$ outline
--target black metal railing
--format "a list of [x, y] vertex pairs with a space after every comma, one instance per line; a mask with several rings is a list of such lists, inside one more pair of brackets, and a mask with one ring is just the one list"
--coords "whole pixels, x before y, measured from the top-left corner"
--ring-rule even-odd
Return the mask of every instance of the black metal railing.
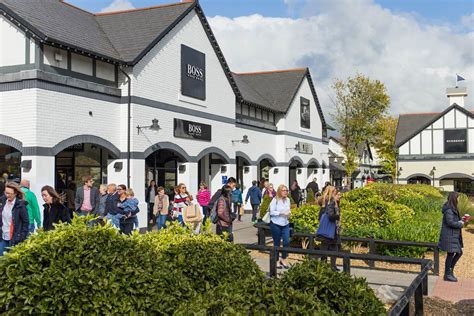
[[306, 255], [311, 259], [318, 257], [329, 257], [342, 258], [343, 262], [343, 271], [350, 274], [351, 260], [377, 261], [395, 263], [419, 265], [420, 271], [415, 278], [402, 295], [391, 308], [388, 313], [390, 316], [401, 315], [409, 315], [410, 306], [409, 302], [411, 297], [414, 296], [415, 304], [415, 315], [423, 315], [423, 295], [428, 295], [428, 273], [431, 269], [433, 264], [432, 260], [424, 259], [384, 256], [372, 254], [358, 254], [343, 252], [326, 251], [320, 250], [285, 247], [279, 247], [251, 244], [241, 244], [248, 250], [253, 250], [269, 252], [270, 256], [269, 276], [274, 277], [277, 275], [277, 267], [278, 255], [282, 252]]
[[[438, 243], [405, 241], [385, 240], [370, 238], [362, 238], [341, 236], [341, 242], [352, 243], [367, 244], [369, 249], [369, 254], [377, 255], [377, 245], [384, 245], [396, 247], [422, 247], [433, 250], [433, 274], [439, 275], [439, 249], [437, 244]], [[316, 249], [315, 245], [315, 241], [319, 241], [323, 240], [315, 235], [315, 234], [295, 232], [292, 237], [304, 238], [308, 238], [308, 249], [312, 250]], [[258, 223], [254, 225], [258, 230], [258, 245], [265, 245], [265, 231], [269, 230], [268, 224]], [[374, 268], [375, 266], [374, 260], [367, 260], [366, 262], [370, 268]]]

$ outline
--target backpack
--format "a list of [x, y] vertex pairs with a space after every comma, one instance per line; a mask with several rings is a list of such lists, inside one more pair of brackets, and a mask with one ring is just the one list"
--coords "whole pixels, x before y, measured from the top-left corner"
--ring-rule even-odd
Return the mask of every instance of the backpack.
[[212, 198], [219, 193], [219, 197], [214, 202], [211, 209], [210, 216], [211, 221], [213, 224], [217, 224], [219, 219], [217, 209], [218, 204], [217, 201], [220, 196], [220, 191], [217, 191]]
[[217, 201], [221, 196], [222, 189], [218, 189], [211, 198], [207, 206], [208, 206], [208, 208], [212, 210]]

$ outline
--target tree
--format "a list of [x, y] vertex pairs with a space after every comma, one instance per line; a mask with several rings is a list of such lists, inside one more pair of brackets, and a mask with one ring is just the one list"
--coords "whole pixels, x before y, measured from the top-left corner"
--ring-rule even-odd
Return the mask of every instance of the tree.
[[386, 112], [390, 104], [390, 99], [387, 93], [385, 85], [381, 82], [377, 80], [373, 80], [358, 73], [354, 78], [348, 77], [346, 81], [336, 79], [333, 88], [335, 90], [336, 98], [335, 104], [336, 108], [336, 112], [332, 115], [336, 126], [343, 140], [342, 145], [343, 151], [346, 158], [345, 168], [348, 179], [348, 185], [350, 188], [352, 175], [357, 169], [359, 162], [359, 150], [360, 146], [372, 140], [378, 131], [377, 124]]
[[385, 116], [378, 121], [377, 128], [378, 132], [374, 140], [374, 145], [381, 161], [382, 170], [383, 172], [391, 175], [393, 183], [397, 176], [397, 168], [396, 164], [397, 150], [395, 147], [395, 139], [398, 122], [398, 119], [390, 116]]

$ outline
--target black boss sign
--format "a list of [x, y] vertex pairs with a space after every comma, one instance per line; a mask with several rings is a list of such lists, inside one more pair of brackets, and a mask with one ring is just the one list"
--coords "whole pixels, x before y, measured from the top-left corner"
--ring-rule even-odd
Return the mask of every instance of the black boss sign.
[[185, 45], [181, 45], [181, 95], [187, 96], [201, 100], [206, 100], [206, 65], [205, 54]]

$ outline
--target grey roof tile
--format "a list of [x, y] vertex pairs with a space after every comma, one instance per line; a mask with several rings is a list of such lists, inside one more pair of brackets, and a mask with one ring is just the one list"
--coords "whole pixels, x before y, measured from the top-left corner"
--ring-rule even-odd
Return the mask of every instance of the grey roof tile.
[[307, 73], [307, 68], [299, 69], [267, 72], [247, 73], [238, 74], [237, 72], [232, 74], [244, 100], [261, 106], [268, 109], [278, 112], [286, 113], [289, 108], [294, 97], [302, 81]]
[[46, 36], [48, 41], [63, 43], [79, 49], [123, 62], [131, 62], [135, 60], [158, 38], [189, 9], [194, 6], [195, 2], [185, 2], [142, 9], [126, 11], [110, 14], [93, 14], [59, 0], [0, 0], [0, 7], [4, 6], [32, 27]]

